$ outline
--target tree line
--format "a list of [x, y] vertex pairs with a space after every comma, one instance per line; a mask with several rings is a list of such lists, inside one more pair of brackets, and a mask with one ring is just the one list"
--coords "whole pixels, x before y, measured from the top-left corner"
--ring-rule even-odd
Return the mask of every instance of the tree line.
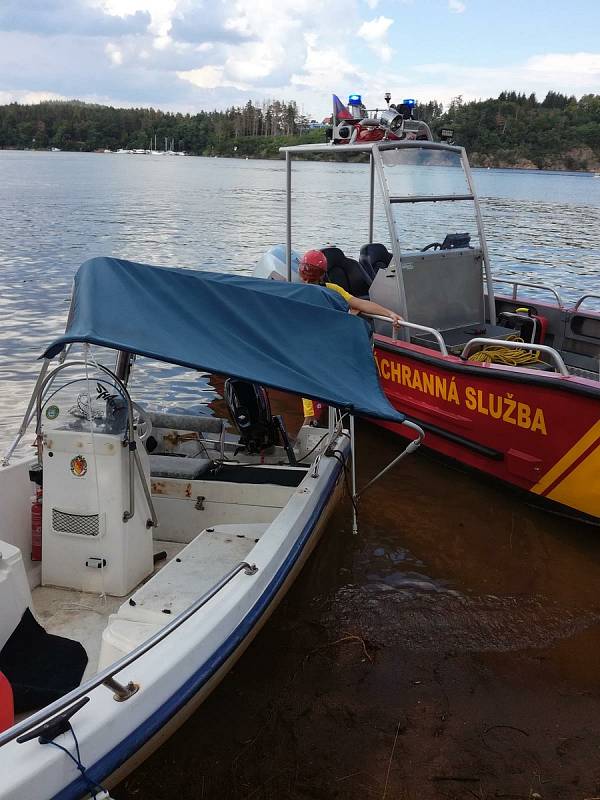
[[23, 105], [16, 103], [0, 106], [0, 148], [37, 149], [57, 148], [75, 151], [93, 151], [107, 149], [151, 149], [156, 141], [159, 150], [165, 146], [195, 154], [231, 150], [230, 143], [234, 139], [251, 136], [274, 137], [298, 134], [308, 124], [299, 112], [295, 102], [275, 101], [259, 104], [248, 102], [244, 107], [191, 114], [165, 112], [151, 108], [117, 108], [78, 101], [48, 101], [33, 105]]
[[[247, 102], [245, 106], [190, 114], [164, 112], [151, 108], [126, 109], [74, 101], [48, 101], [33, 105], [9, 104], [0, 107], [0, 148], [37, 149], [59, 148], [63, 150], [85, 151], [127, 149], [148, 149], [155, 140], [161, 149], [164, 145], [193, 154], [277, 157], [280, 144], [324, 140], [323, 130], [308, 130], [308, 121], [300, 112], [295, 102], [275, 101], [259, 103]], [[416, 116], [430, 124], [435, 136], [444, 128], [453, 128], [455, 142], [465, 146], [473, 164], [485, 166], [517, 166], [582, 170], [600, 168], [600, 95], [588, 94], [579, 99], [550, 91], [541, 102], [534, 95], [505, 91], [496, 98], [466, 102], [460, 97], [454, 98], [446, 108], [436, 100], [417, 105]]]
[[[498, 98], [464, 103], [461, 97], [456, 97], [445, 111], [435, 107], [430, 111], [435, 130], [447, 127], [453, 128], [455, 141], [466, 148], [472, 163], [482, 166], [516, 166], [581, 170], [600, 168], [600, 95], [588, 94], [578, 99], [551, 90], [540, 103], [534, 95], [505, 91]], [[429, 112], [426, 106], [424, 115]]]

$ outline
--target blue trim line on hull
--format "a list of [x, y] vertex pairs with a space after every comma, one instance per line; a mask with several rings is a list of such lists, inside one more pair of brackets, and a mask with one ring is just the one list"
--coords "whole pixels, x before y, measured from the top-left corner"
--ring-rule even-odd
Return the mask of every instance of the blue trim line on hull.
[[[130, 758], [178, 712], [184, 707], [232, 654], [249, 634], [264, 614], [278, 590], [293, 567], [310, 538], [322, 511], [341, 472], [342, 467], [338, 461], [326, 485], [322, 500], [316, 506], [289, 553], [263, 594], [243, 620], [218, 650], [179, 689], [138, 728], [99, 761], [86, 769], [87, 775], [93, 780], [101, 783]], [[51, 800], [76, 800], [89, 793], [89, 785], [83, 778], [79, 778], [55, 795]], [[77, 719], [73, 719], [74, 727]]]

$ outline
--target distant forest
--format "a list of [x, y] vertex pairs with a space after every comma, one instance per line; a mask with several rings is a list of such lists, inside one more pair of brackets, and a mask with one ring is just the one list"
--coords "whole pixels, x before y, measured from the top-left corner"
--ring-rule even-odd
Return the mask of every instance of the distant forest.
[[[8, 104], [0, 107], [0, 148], [35, 149], [59, 148], [63, 150], [84, 151], [149, 148], [155, 140], [161, 150], [166, 145], [191, 154], [261, 157], [278, 157], [278, 149], [282, 144], [324, 140], [323, 129], [311, 130], [294, 102], [247, 103], [244, 107], [235, 107], [222, 111], [202, 111], [196, 114], [169, 113], [153, 109], [122, 109], [76, 101], [49, 101], [34, 105]], [[453, 128], [455, 142], [465, 146], [473, 165], [578, 170], [600, 170], [600, 95], [586, 95], [579, 99], [550, 91], [540, 103], [534, 94], [528, 96], [510, 91], [501, 93], [497, 99], [465, 102], [458, 96], [446, 108], [436, 100], [416, 107], [416, 117], [430, 123], [435, 136], [444, 127]]]

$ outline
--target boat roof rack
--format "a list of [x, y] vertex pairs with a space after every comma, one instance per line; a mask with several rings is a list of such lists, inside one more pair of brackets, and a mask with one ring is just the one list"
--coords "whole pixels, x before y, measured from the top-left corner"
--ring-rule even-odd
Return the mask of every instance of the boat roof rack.
[[462, 154], [463, 147], [439, 142], [433, 142], [425, 140], [399, 140], [397, 141], [384, 141], [353, 144], [339, 144], [325, 143], [294, 145], [280, 147], [279, 152], [289, 153], [324, 152], [363, 152], [368, 153], [376, 149], [380, 150], [397, 149], [417, 149], [438, 150]]

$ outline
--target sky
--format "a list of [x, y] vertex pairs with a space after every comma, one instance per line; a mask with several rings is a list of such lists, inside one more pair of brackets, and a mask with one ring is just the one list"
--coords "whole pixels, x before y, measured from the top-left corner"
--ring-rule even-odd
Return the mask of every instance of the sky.
[[445, 104], [460, 94], [466, 100], [494, 97], [504, 89], [536, 94], [541, 101], [549, 89], [572, 95], [600, 92], [600, 0], [371, 0], [101, 0], [0, 0], [0, 102], [36, 102], [46, 99], [77, 99], [123, 107], [140, 106], [192, 113], [265, 100], [295, 100], [307, 116], [318, 119], [330, 112], [332, 92], [347, 100], [348, 93], [360, 93], [369, 108], [383, 105], [383, 95], [388, 90], [396, 102], [410, 96], [422, 102], [435, 99]]

